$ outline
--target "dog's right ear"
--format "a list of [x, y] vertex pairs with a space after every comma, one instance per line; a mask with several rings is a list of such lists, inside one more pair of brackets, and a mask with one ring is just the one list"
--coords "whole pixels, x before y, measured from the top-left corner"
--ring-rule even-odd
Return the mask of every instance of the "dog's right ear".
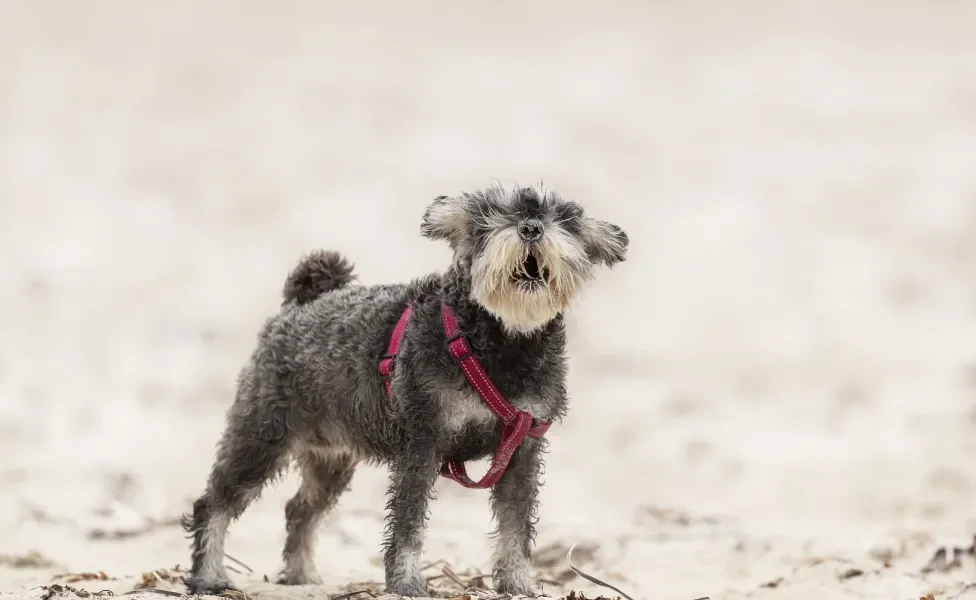
[[441, 239], [449, 241], [453, 247], [458, 243], [469, 222], [469, 215], [463, 200], [446, 196], [439, 196], [429, 205], [423, 217], [421, 225], [421, 234], [430, 239]]
[[629, 243], [628, 235], [617, 225], [589, 217], [583, 217], [582, 222], [582, 235], [588, 256], [592, 262], [604, 264], [608, 267], [612, 267], [617, 263], [625, 260], [626, 253]]

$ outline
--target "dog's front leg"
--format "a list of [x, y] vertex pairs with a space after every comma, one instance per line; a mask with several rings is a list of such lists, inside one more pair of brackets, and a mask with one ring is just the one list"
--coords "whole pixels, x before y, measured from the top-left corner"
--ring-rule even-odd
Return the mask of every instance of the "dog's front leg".
[[497, 538], [494, 559], [493, 580], [495, 589], [499, 592], [515, 595], [533, 595], [535, 586], [531, 571], [531, 549], [534, 539], [544, 441], [527, 437], [514, 455], [505, 473], [492, 489], [491, 502], [497, 526]]
[[388, 521], [386, 530], [385, 567], [387, 591], [402, 596], [427, 596], [427, 584], [421, 572], [421, 557], [429, 500], [439, 472], [440, 464], [436, 455], [436, 441], [431, 431], [414, 431], [407, 436], [402, 452], [392, 464], [388, 506]]

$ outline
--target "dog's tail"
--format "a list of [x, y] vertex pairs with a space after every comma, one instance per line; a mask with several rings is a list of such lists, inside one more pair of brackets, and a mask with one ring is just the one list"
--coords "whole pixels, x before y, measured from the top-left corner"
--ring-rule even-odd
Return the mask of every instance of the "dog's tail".
[[338, 252], [319, 250], [306, 255], [290, 273], [286, 279], [283, 290], [284, 302], [295, 301], [299, 304], [303, 304], [313, 301], [321, 295], [330, 291], [341, 288], [356, 279], [353, 270], [353, 264]]

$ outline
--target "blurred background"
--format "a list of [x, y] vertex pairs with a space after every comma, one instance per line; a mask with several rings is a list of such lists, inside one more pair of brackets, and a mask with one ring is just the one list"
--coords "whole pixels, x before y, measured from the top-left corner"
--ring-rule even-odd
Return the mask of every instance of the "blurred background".
[[[976, 530], [976, 420], [976, 3], [964, 1], [514, 2], [82, 2], [0, 0], [0, 554], [0, 591], [14, 591], [48, 581], [58, 570], [103, 570], [115, 578], [188, 561], [188, 547], [175, 520], [202, 489], [236, 378], [264, 319], [277, 310], [284, 276], [303, 252], [324, 246], [350, 255], [364, 284], [398, 281], [447, 266], [449, 248], [419, 237], [419, 218], [433, 197], [486, 186], [492, 179], [545, 182], [631, 234], [628, 261], [600, 276], [569, 316], [572, 412], [552, 433], [537, 544], [557, 553], [547, 577], [591, 590], [565, 574], [560, 548], [579, 541], [583, 569], [648, 597], [736, 597], [818, 589], [882, 598], [976, 579], [973, 563], [954, 573], [921, 575], [918, 571], [945, 536], [967, 540]], [[386, 470], [364, 466], [319, 535], [318, 564], [330, 592], [354, 581], [378, 580]], [[488, 496], [440, 481], [424, 558], [476, 571], [490, 569]], [[265, 494], [231, 530], [227, 550], [262, 575], [279, 569], [284, 503], [296, 487], [291, 475]], [[840, 583], [834, 571], [849, 563], [866, 574]], [[15, 558], [32, 550], [49, 562], [24, 568]]]

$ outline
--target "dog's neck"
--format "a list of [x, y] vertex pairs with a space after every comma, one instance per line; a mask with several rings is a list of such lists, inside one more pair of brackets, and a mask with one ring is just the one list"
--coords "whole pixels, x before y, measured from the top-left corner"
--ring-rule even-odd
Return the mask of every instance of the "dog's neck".
[[516, 343], [522, 341], [536, 341], [551, 334], [562, 331], [564, 327], [562, 312], [544, 325], [530, 332], [513, 331], [505, 327], [501, 320], [471, 298], [472, 284], [470, 274], [454, 265], [443, 275], [442, 300], [454, 308], [462, 330], [482, 333], [489, 339], [500, 340], [504, 339]]

